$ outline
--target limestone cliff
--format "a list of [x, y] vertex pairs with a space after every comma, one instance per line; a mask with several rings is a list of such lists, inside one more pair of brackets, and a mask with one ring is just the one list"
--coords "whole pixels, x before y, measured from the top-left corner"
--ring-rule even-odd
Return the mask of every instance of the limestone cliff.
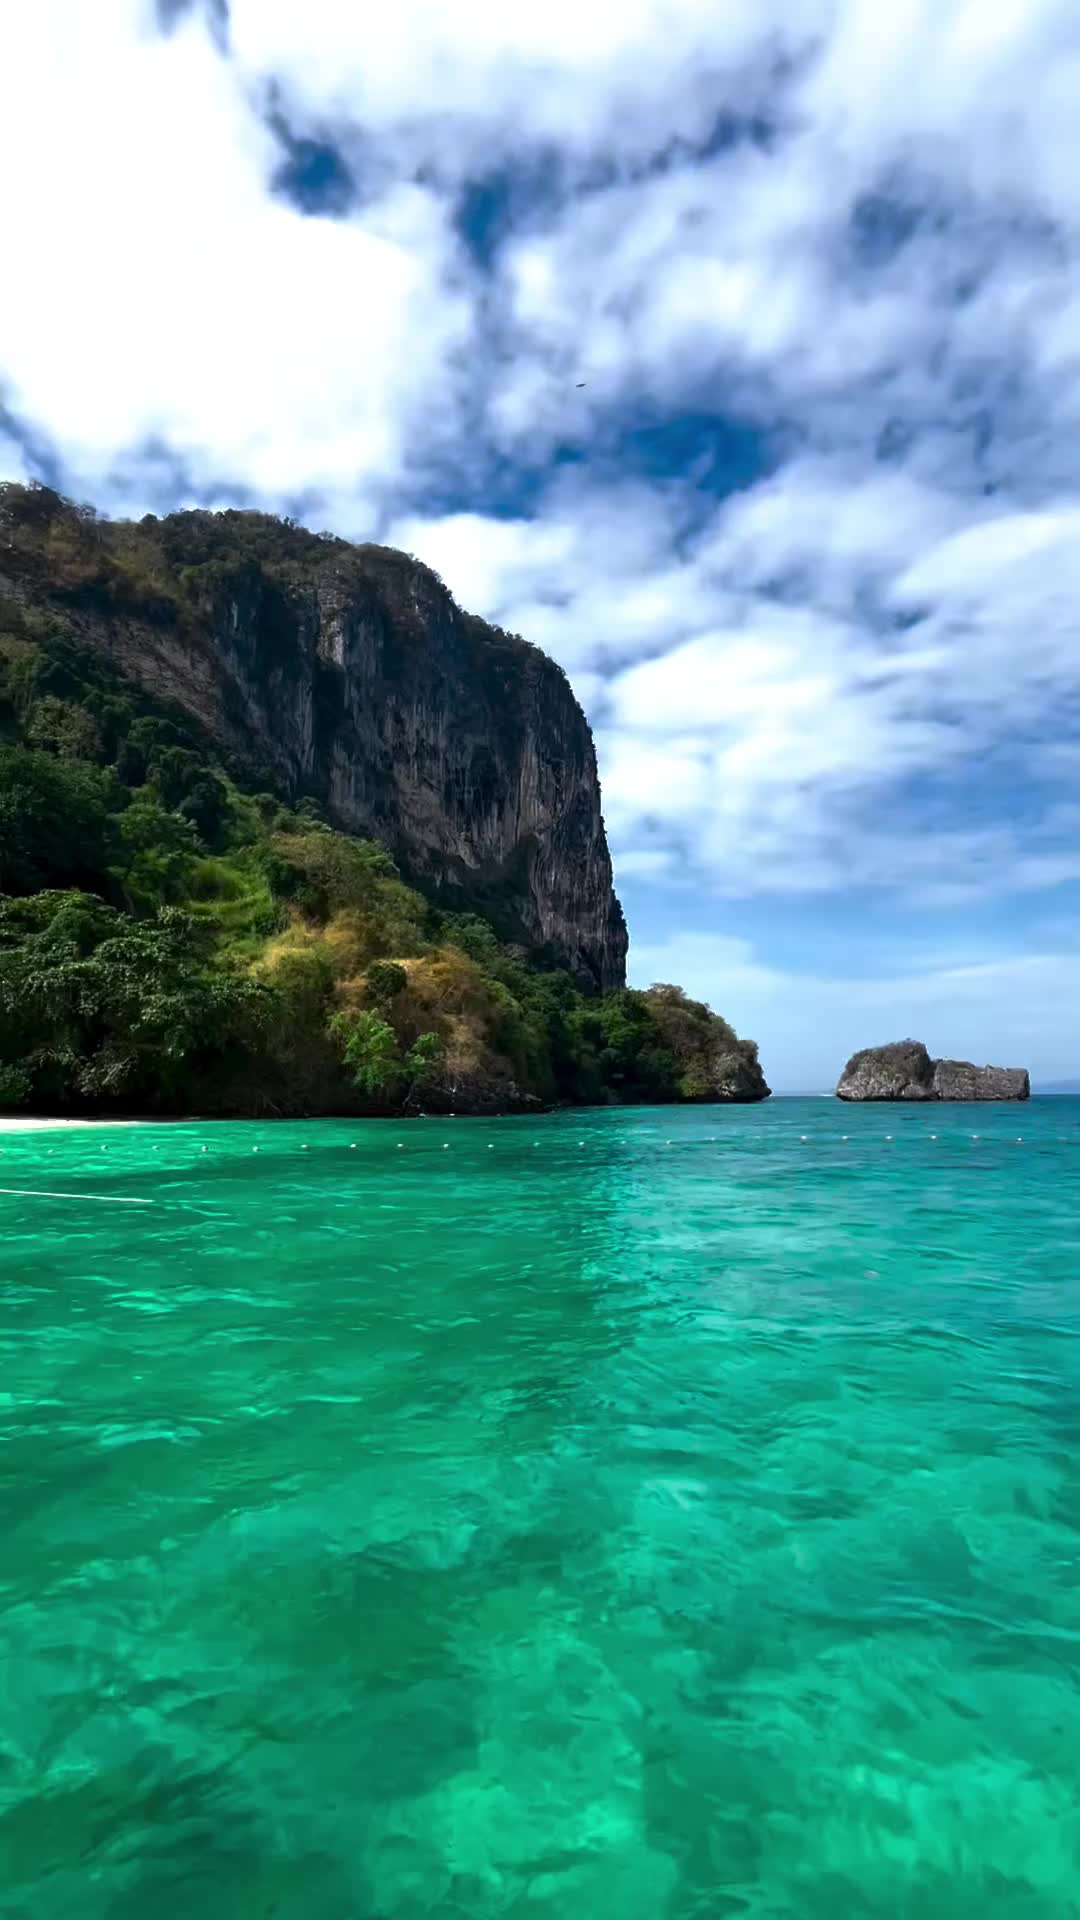
[[480, 910], [507, 937], [544, 950], [587, 983], [610, 989], [624, 980], [627, 936], [612, 881], [591, 732], [563, 671], [532, 645], [461, 611], [436, 575], [409, 555], [378, 546], [355, 546], [258, 514], [193, 512], [112, 525], [71, 509], [46, 489], [9, 488], [0, 515], [0, 589], [41, 614], [50, 612], [151, 695], [175, 703], [200, 723], [236, 769], [291, 801], [310, 796], [340, 827], [384, 842], [409, 877], [452, 908]]
[[837, 1097], [847, 1101], [981, 1101], [1026, 1100], [1031, 1093], [1027, 1070], [976, 1066], [966, 1062], [943, 1060], [933, 1061], [923, 1043], [908, 1040], [859, 1051], [848, 1061], [837, 1087]]
[[1030, 1080], [1027, 1070], [989, 1066], [979, 1067], [967, 1062], [940, 1060], [934, 1063], [934, 1096], [941, 1101], [1008, 1101], [1025, 1100], [1030, 1097]]

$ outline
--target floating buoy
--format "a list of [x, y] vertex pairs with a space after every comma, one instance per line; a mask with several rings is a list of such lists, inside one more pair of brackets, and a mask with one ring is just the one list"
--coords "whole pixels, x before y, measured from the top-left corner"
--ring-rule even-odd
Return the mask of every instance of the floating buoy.
[[488, 1151], [493, 1150], [494, 1143], [488, 1143]]
[[203, 1144], [200, 1149], [202, 1153], [207, 1153], [207, 1147]]
[[808, 1136], [801, 1136], [802, 1143], [808, 1143]]
[[843, 1141], [846, 1142], [850, 1139], [848, 1135], [845, 1135], [841, 1137]]
[[443, 1143], [443, 1151], [448, 1150], [449, 1143]]
[[350, 1143], [350, 1150], [356, 1150], [356, 1143]]
[[892, 1135], [885, 1136], [887, 1142], [890, 1142], [894, 1139]]
[[253, 1153], [257, 1153], [259, 1151], [259, 1147], [257, 1145], [252, 1148]]
[[400, 1140], [396, 1145], [398, 1150], [402, 1150], [404, 1145]]
[[301, 1151], [307, 1151], [308, 1149], [307, 1144], [301, 1143]]

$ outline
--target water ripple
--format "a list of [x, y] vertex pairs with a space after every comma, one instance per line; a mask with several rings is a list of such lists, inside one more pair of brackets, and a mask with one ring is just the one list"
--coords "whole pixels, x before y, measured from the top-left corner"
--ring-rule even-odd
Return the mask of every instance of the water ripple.
[[0, 1906], [19, 1920], [480, 1920], [611, 1915], [626, 1920], [1065, 1920], [1080, 1913], [1080, 1335], [1080, 1104], [918, 1114], [778, 1101], [763, 1109], [578, 1115], [526, 1121], [135, 1128], [43, 1134], [3, 1136], [0, 1421], [0, 1647], [7, 1688], [0, 1723]]

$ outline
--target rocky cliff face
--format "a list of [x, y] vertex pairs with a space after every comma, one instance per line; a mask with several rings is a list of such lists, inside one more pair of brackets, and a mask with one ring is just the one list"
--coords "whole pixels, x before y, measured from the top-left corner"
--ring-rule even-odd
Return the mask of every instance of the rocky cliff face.
[[387, 844], [407, 876], [454, 909], [482, 911], [506, 937], [543, 949], [583, 980], [608, 989], [624, 980], [627, 935], [612, 882], [591, 733], [563, 672], [533, 646], [462, 612], [435, 574], [405, 553], [318, 537], [263, 515], [186, 513], [125, 527], [76, 513], [44, 490], [6, 489], [0, 543], [0, 587], [34, 609], [54, 611], [87, 643], [153, 695], [176, 703], [203, 726], [237, 769], [292, 801], [310, 795], [337, 825]]
[[945, 1060], [933, 1062], [924, 1044], [910, 1040], [858, 1051], [846, 1065], [836, 1090], [839, 1098], [849, 1101], [1003, 1101], [1026, 1100], [1031, 1093], [1027, 1070], [975, 1066], [969, 1063]]
[[966, 1062], [940, 1060], [934, 1064], [934, 1098], [946, 1101], [1008, 1101], [1027, 1100], [1030, 1096], [1030, 1080], [1027, 1070], [989, 1066], [978, 1067]]
[[746, 1104], [759, 1102], [771, 1098], [771, 1091], [756, 1055], [747, 1053], [737, 1059], [727, 1054], [716, 1062], [708, 1098], [715, 1101]]

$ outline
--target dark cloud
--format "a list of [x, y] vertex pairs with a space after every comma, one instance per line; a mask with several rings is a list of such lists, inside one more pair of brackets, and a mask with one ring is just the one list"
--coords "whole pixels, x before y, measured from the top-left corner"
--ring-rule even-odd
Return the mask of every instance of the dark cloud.
[[254, 490], [235, 479], [197, 477], [184, 457], [158, 435], [149, 435], [118, 454], [105, 479], [103, 493], [105, 504], [122, 513], [129, 501], [137, 501], [139, 512], [150, 511], [163, 515], [182, 507], [247, 507], [262, 504]]
[[[468, 176], [457, 188], [454, 222], [459, 235], [476, 265], [488, 272], [496, 266], [500, 245], [531, 227], [541, 227], [556, 218], [569, 202], [604, 192], [616, 186], [639, 184], [681, 168], [700, 164], [743, 144], [767, 150], [781, 137], [782, 121], [753, 108], [744, 116], [727, 107], [705, 117], [704, 131], [697, 135], [673, 135], [662, 140], [651, 153], [634, 155], [598, 154], [587, 159], [553, 143], [539, 143], [490, 170]], [[432, 173], [431, 184], [438, 184], [437, 173]]]
[[616, 466], [651, 479], [676, 478], [689, 479], [712, 499], [737, 492], [767, 476], [777, 464], [768, 432], [721, 410], [677, 413], [637, 424], [621, 424], [612, 452]]
[[359, 197], [356, 182], [342, 153], [330, 141], [296, 136], [280, 123], [274, 127], [286, 150], [284, 158], [272, 178], [272, 189], [306, 214], [339, 217], [348, 213], [357, 203]]
[[[42, 431], [21, 417], [18, 412], [7, 405], [0, 392], [0, 440], [7, 439], [18, 448], [32, 478], [59, 491], [63, 491], [64, 467], [60, 456], [52, 440]], [[0, 472], [0, 480], [10, 477]]]
[[853, 257], [859, 266], [874, 269], [890, 263], [907, 245], [926, 218], [927, 208], [876, 191], [859, 196], [855, 201], [849, 223], [849, 243]]
[[171, 33], [182, 18], [191, 13], [201, 13], [205, 18], [217, 43], [224, 49], [228, 39], [229, 17], [228, 0], [155, 0], [155, 11], [160, 30], [166, 34]]

